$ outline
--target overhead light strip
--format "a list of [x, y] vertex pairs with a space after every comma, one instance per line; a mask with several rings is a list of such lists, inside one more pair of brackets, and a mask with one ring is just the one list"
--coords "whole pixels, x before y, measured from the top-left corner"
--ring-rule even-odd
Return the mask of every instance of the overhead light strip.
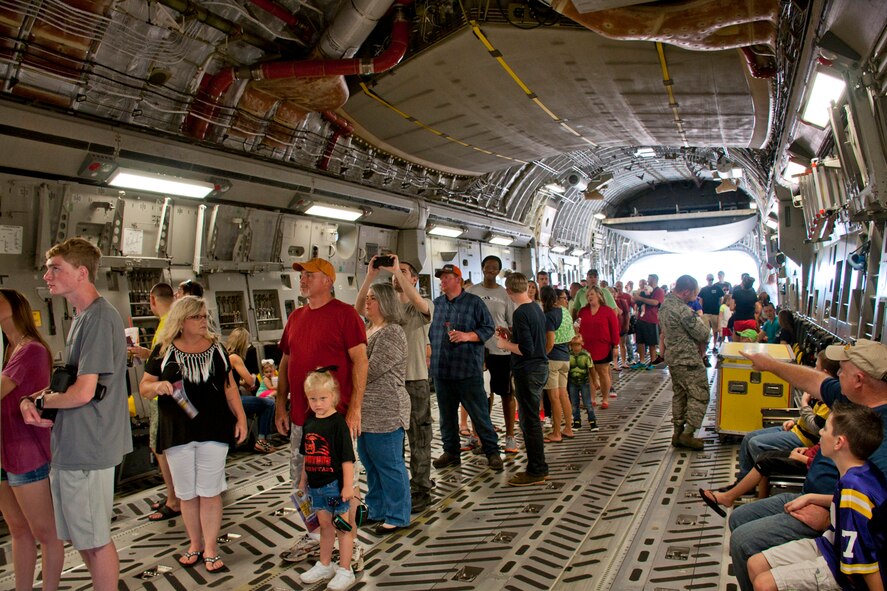
[[416, 118], [401, 110], [369, 88], [364, 82], [360, 82], [360, 87], [365, 94], [399, 115], [403, 118], [419, 127], [436, 135], [446, 140], [478, 152], [520, 164], [528, 164], [527, 161], [497, 153], [474, 145], [449, 135], [422, 122]]
[[463, 14], [469, 23], [477, 39], [484, 45], [491, 57], [493, 57], [530, 100], [565, 130], [575, 136], [580, 138], [592, 147], [599, 147], [596, 143], [589, 139], [573, 128], [563, 119], [558, 116], [542, 102], [538, 95], [529, 88], [509, 65], [505, 60], [500, 51], [496, 49], [483, 32], [476, 20], [470, 19], [463, 6]]
[[214, 191], [217, 187], [212, 183], [192, 180], [160, 174], [150, 173], [124, 168], [118, 168], [108, 179], [107, 184], [110, 186], [156, 193], [195, 198], [204, 198]]

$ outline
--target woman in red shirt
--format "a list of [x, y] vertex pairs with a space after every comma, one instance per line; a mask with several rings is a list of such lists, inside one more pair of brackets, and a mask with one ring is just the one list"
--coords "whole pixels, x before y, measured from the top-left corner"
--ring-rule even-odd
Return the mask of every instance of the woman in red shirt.
[[48, 345], [37, 330], [29, 303], [20, 292], [10, 289], [0, 289], [0, 327], [6, 338], [5, 356], [0, 384], [0, 467], [0, 511], [9, 528], [12, 540], [16, 590], [32, 589], [37, 559], [37, 543], [41, 546], [43, 589], [53, 591], [58, 588], [64, 560], [63, 544], [57, 537], [48, 475], [50, 467], [50, 428], [25, 425], [20, 408], [22, 399], [46, 388], [50, 381], [51, 356]]
[[581, 308], [577, 316], [579, 330], [584, 342], [584, 347], [593, 359], [595, 371], [599, 378], [602, 398], [601, 409], [608, 408], [608, 396], [611, 386], [609, 365], [612, 360], [612, 352], [619, 342], [619, 326], [616, 314], [613, 310], [604, 304], [604, 297], [599, 286], [588, 286], [586, 296], [589, 305]]

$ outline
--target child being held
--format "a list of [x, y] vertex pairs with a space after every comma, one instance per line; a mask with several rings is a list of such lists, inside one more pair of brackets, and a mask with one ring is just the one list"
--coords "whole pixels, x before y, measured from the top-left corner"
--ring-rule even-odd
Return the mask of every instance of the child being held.
[[[589, 431], [598, 431], [596, 417], [591, 399], [591, 382], [590, 377], [595, 373], [593, 362], [588, 352], [583, 349], [582, 337], [577, 335], [570, 342], [570, 365], [568, 377], [568, 391], [572, 407], [572, 426], [575, 430], [581, 427], [580, 404], [580, 394], [586, 408], [589, 426]], [[607, 402], [606, 396], [603, 403]]]
[[820, 494], [805, 494], [785, 504], [786, 513], [792, 514], [811, 504], [830, 507], [830, 524], [828, 530], [819, 538], [797, 540], [768, 549], [751, 557], [748, 563], [748, 572], [755, 589], [834, 589], [884, 589], [887, 584], [887, 573], [881, 568], [887, 541], [887, 481], [882, 473], [866, 459], [882, 444], [883, 424], [879, 415], [870, 408], [855, 404], [837, 403], [833, 408], [820, 434], [822, 453], [836, 464], [840, 475], [834, 495]]
[[263, 398], [275, 397], [277, 388], [277, 380], [275, 363], [273, 359], [263, 359], [261, 362], [261, 374], [260, 383], [256, 395]]
[[[320, 368], [309, 373], [304, 387], [309, 407], [314, 414], [305, 421], [299, 452], [305, 457], [299, 488], [307, 491], [311, 501], [311, 507], [317, 514], [321, 536], [320, 543], [320, 560], [310, 569], [300, 575], [301, 582], [310, 585], [330, 580], [326, 588], [334, 591], [347, 589], [356, 581], [351, 565], [355, 527], [349, 520], [350, 501], [354, 495], [354, 468], [355, 456], [349, 429], [343, 416], [335, 412], [339, 399], [339, 389], [334, 377], [326, 368]], [[334, 544], [338, 535], [340, 556], [338, 567], [331, 562]], [[339, 524], [342, 520], [351, 527], [340, 528]]]

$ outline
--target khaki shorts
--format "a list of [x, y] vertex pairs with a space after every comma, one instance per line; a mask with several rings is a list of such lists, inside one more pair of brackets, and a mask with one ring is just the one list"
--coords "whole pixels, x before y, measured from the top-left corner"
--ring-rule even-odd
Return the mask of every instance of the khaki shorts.
[[545, 390], [566, 389], [568, 380], [570, 365], [569, 361], [549, 361], [549, 373], [548, 380], [545, 386]]
[[762, 552], [771, 567], [771, 573], [779, 590], [816, 591], [840, 591], [841, 587], [835, 580], [824, 558], [819, 551], [814, 539], [801, 539], [770, 548]]
[[110, 527], [113, 508], [114, 482], [114, 468], [95, 470], [60, 470], [53, 467], [50, 471], [50, 483], [58, 539], [69, 540], [77, 551], [100, 548], [111, 542]]

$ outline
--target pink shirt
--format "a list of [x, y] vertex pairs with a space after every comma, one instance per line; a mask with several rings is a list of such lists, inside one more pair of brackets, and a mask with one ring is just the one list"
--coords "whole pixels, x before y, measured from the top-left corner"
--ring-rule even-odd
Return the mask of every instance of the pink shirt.
[[0, 465], [8, 472], [15, 474], [25, 474], [42, 466], [50, 461], [50, 429], [26, 425], [23, 420], [19, 406], [21, 399], [47, 387], [50, 380], [50, 361], [47, 352], [39, 342], [31, 341], [18, 348], [3, 369], [2, 376], [18, 385], [0, 402], [0, 430], [2, 449], [0, 456]]

